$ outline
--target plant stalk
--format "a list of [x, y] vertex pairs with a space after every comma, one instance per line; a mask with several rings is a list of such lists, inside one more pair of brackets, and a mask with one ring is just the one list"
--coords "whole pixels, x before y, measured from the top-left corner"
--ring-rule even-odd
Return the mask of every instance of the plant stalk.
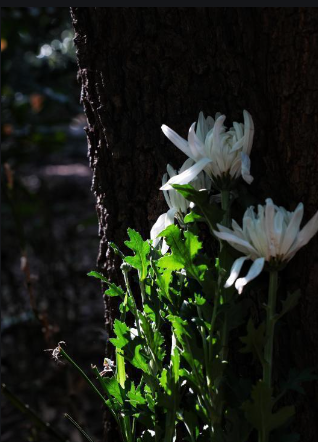
[[[271, 270], [270, 274], [268, 296], [267, 312], [266, 321], [266, 340], [264, 352], [263, 379], [263, 381], [270, 389], [272, 384], [272, 362], [273, 350], [274, 330], [275, 324], [276, 304], [277, 292], [278, 274], [277, 270]], [[259, 442], [268, 442], [269, 438], [269, 433], [264, 427], [259, 433]]]
[[[228, 355], [228, 351], [229, 329], [228, 318], [226, 312], [224, 318], [221, 334], [221, 352], [220, 356], [222, 361], [227, 361]], [[222, 220], [222, 225], [229, 228], [230, 226], [230, 190], [221, 190], [221, 206], [225, 213]], [[222, 243], [221, 245], [221, 251], [222, 249]], [[222, 286], [222, 292], [224, 292]]]
[[264, 352], [264, 358], [265, 362], [263, 370], [263, 380], [265, 384], [269, 387], [271, 387], [272, 367], [273, 342], [274, 336], [276, 305], [278, 273], [275, 269], [270, 272], [269, 290], [268, 293], [268, 301], [266, 323], [266, 342]]

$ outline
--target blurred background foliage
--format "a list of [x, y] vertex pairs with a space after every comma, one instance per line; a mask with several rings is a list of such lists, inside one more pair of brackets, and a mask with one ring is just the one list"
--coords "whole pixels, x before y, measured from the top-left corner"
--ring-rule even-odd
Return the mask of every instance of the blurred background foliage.
[[[88, 165], [86, 139], [84, 128], [86, 121], [79, 101], [80, 89], [76, 76], [76, 57], [69, 9], [65, 7], [7, 7], [1, 9], [1, 42], [2, 80], [1, 87], [2, 115], [1, 124], [2, 244], [1, 252], [2, 262], [1, 274], [2, 284], [2, 380], [13, 393], [39, 413], [40, 417], [60, 429], [72, 441], [82, 441], [80, 434], [62, 417], [64, 412], [68, 413], [83, 425], [98, 441], [102, 433], [102, 411], [81, 382], [67, 366], [57, 365], [44, 350], [55, 347], [60, 339], [66, 341], [69, 350], [88, 371], [91, 363], [101, 367], [104, 355], [105, 337], [103, 322], [103, 302], [98, 285], [85, 275], [94, 268], [98, 247], [98, 230], [91, 185], [91, 171]], [[34, 424], [4, 399], [2, 403], [2, 441], [53, 440], [51, 436]]]

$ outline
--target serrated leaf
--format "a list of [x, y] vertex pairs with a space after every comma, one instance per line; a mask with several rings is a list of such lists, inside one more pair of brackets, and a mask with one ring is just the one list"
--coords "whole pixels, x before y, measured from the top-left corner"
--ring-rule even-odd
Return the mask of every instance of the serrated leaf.
[[114, 398], [122, 405], [124, 404], [124, 391], [120, 386], [116, 378], [117, 377], [111, 377], [109, 378], [101, 378], [103, 379], [103, 383], [107, 392], [110, 396]]
[[286, 391], [287, 390], [293, 390], [301, 394], [305, 394], [305, 392], [301, 385], [304, 382], [306, 382], [318, 379], [318, 376], [313, 373], [313, 369], [309, 368], [306, 369], [302, 371], [297, 370], [296, 368], [292, 368], [289, 372], [288, 377], [281, 385], [281, 389]]
[[184, 217], [184, 223], [189, 224], [189, 223], [200, 222], [204, 222], [206, 221], [204, 217], [195, 210], [195, 207], [194, 209]]
[[163, 257], [159, 259], [158, 264], [159, 267], [168, 269], [174, 271], [185, 268], [189, 274], [196, 278], [199, 277], [194, 261], [198, 253], [202, 248], [202, 244], [197, 237], [190, 232], [184, 232], [185, 240], [182, 239], [182, 231], [175, 225], [171, 225], [162, 232], [161, 232], [160, 236], [165, 237], [167, 243], [170, 247], [172, 252], [171, 254], [167, 254]]
[[122, 322], [117, 319], [115, 319], [114, 326], [114, 331], [117, 337], [118, 338], [111, 338], [110, 341], [115, 347], [121, 349], [126, 345], [127, 345], [130, 340], [130, 331], [126, 324]]
[[265, 322], [261, 323], [258, 328], [254, 327], [252, 319], [250, 318], [247, 325], [247, 335], [243, 337], [240, 337], [241, 342], [246, 346], [239, 350], [242, 353], [251, 353], [260, 360], [261, 364], [264, 365], [263, 351], [265, 343]]
[[169, 292], [169, 288], [171, 283], [172, 277], [172, 271], [171, 271], [167, 269], [162, 271], [162, 269], [159, 270], [155, 262], [153, 260], [152, 264], [156, 277], [156, 283], [160, 290], [163, 296], [171, 302], [172, 302], [171, 297]]
[[198, 306], [202, 306], [206, 303], [206, 299], [201, 295], [196, 293], [194, 294], [195, 298], [195, 304]]
[[185, 337], [191, 338], [191, 335], [188, 329], [189, 325], [188, 322], [177, 316], [169, 315], [167, 318], [172, 324], [174, 331], [174, 332], [176, 336], [179, 341], [184, 342]]
[[138, 316], [139, 316], [141, 327], [146, 337], [147, 343], [153, 354], [158, 362], [162, 361], [165, 355], [164, 342], [164, 338], [158, 330], [153, 330], [152, 323], [144, 314], [140, 312]]
[[250, 434], [252, 430], [251, 426], [244, 418], [242, 411], [231, 408], [228, 408], [226, 415], [226, 428], [227, 430], [225, 434], [225, 442], [247, 442], [249, 438]]
[[123, 356], [133, 365], [138, 368], [147, 373], [149, 371], [149, 367], [147, 361], [141, 352], [143, 348], [143, 344], [139, 337], [132, 340], [130, 336], [130, 331], [126, 324], [116, 319], [114, 323], [114, 330], [117, 337], [108, 340], [118, 349], [123, 350]]
[[289, 311], [293, 309], [297, 304], [301, 296], [301, 291], [298, 289], [292, 293], [288, 293], [286, 300], [282, 301], [282, 308], [281, 312], [277, 315], [276, 314], [275, 320], [277, 320], [281, 318], [283, 316]]
[[146, 400], [143, 396], [139, 388], [138, 387], [136, 391], [133, 387], [127, 394], [127, 397], [129, 401], [134, 408], [138, 407], [138, 406], [146, 404]]
[[108, 282], [106, 283], [110, 286], [108, 287], [110, 288], [105, 291], [105, 295], [113, 297], [119, 296], [122, 300], [124, 298], [125, 294], [122, 288], [112, 283]]
[[300, 439], [300, 434], [296, 433], [292, 433], [286, 434], [286, 430], [282, 430], [284, 431], [276, 431], [272, 434], [271, 435], [271, 442], [298, 442]]
[[188, 184], [189, 185], [171, 185], [176, 190], [189, 201], [193, 202], [196, 205], [194, 209], [197, 214], [203, 216], [205, 220], [209, 226], [211, 231], [216, 228], [216, 224], [222, 221], [224, 213], [220, 206], [215, 203], [211, 203], [209, 194], [207, 190], [201, 191], [195, 190], [192, 186]]
[[144, 241], [139, 233], [134, 230], [129, 228], [128, 233], [130, 239], [129, 241], [125, 241], [125, 245], [135, 252], [134, 256], [125, 257], [125, 261], [133, 267], [139, 271], [139, 277], [140, 281], [143, 281], [147, 276], [147, 272], [150, 262], [148, 257], [150, 250], [150, 245], [148, 241]]
[[272, 409], [275, 402], [272, 396], [273, 389], [267, 386], [263, 381], [259, 381], [252, 389], [251, 398], [253, 400], [246, 401], [242, 404], [242, 408], [245, 413], [246, 418], [253, 426], [257, 430], [267, 434], [274, 429], [281, 427], [284, 424], [294, 415], [295, 411], [294, 406], [289, 406], [283, 407], [273, 414]]

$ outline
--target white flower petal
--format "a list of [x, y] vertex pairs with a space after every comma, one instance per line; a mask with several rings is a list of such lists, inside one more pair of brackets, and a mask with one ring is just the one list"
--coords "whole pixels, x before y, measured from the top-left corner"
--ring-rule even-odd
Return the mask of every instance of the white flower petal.
[[174, 223], [174, 217], [177, 212], [177, 209], [173, 208], [172, 208], [164, 215], [166, 215], [165, 222], [165, 228], [166, 228], [170, 225]]
[[249, 156], [252, 148], [253, 139], [254, 135], [254, 125], [253, 120], [251, 116], [248, 111], [244, 110], [243, 112], [244, 120], [244, 139], [243, 152], [247, 154]]
[[[177, 211], [176, 209], [172, 208], [165, 214], [165, 218], [164, 223], [165, 228], [166, 228], [170, 225], [174, 224], [174, 217]], [[163, 238], [161, 250], [161, 252], [163, 255], [168, 252], [169, 247], [164, 238]]]
[[299, 233], [297, 237], [296, 241], [289, 251], [286, 256], [286, 257], [289, 261], [299, 249], [308, 243], [311, 238], [317, 233], [318, 229], [318, 210], [316, 213], [311, 219], [302, 229]]
[[219, 151], [221, 148], [221, 139], [220, 137], [224, 121], [225, 121], [226, 117], [225, 115], [220, 115], [216, 120], [214, 125], [213, 132], [213, 144]]
[[196, 128], [196, 133], [201, 142], [204, 143], [207, 131], [207, 125], [204, 116], [203, 112], [201, 111], [199, 114], [198, 120]]
[[183, 172], [187, 169], [191, 167], [195, 162], [193, 159], [189, 158], [183, 163], [183, 164], [180, 169], [179, 172], [179, 174]]
[[193, 157], [195, 160], [199, 160], [200, 158], [205, 157], [204, 145], [200, 140], [196, 134], [195, 131], [195, 124], [197, 123], [193, 123], [190, 128], [189, 130], [188, 137], [188, 144], [191, 150]]
[[303, 204], [299, 203], [296, 209], [293, 213], [290, 221], [284, 234], [284, 238], [280, 247], [279, 255], [285, 255], [288, 251], [295, 241], [298, 233], [299, 233], [299, 228], [303, 217], [304, 209]]
[[240, 278], [236, 280], [235, 286], [238, 291], [239, 294], [241, 294], [245, 285], [249, 283], [250, 281], [254, 279], [260, 274], [263, 269], [265, 261], [266, 260], [262, 257], [255, 260], [252, 265], [248, 273], [244, 278]]
[[[236, 249], [236, 245], [242, 246], [244, 251], [244, 253], [248, 254], [252, 253], [254, 257], [258, 255], [258, 254], [255, 248], [247, 241], [237, 236], [233, 233], [232, 234], [225, 232], [218, 232], [214, 230], [213, 229], [213, 233], [219, 238], [228, 242]], [[220, 229], [219, 225], [218, 226]]]
[[230, 275], [225, 284], [224, 287], [227, 288], [233, 285], [233, 284], [238, 277], [239, 274], [244, 263], [248, 258], [249, 257], [239, 257], [233, 264], [230, 273]]
[[241, 152], [241, 170], [242, 178], [249, 184], [251, 184], [254, 178], [250, 175], [250, 166], [251, 162], [249, 156], [243, 152]]
[[235, 142], [230, 151], [230, 153], [232, 153], [238, 150], [243, 147], [244, 138], [243, 138], [239, 139], [239, 140]]
[[159, 243], [160, 240], [161, 239], [156, 237], [165, 229], [165, 221], [167, 214], [165, 213], [161, 215], [160, 215], [157, 220], [155, 224], [153, 226], [150, 232], [150, 238], [151, 240], [152, 238], [154, 247]]
[[276, 257], [276, 251], [274, 245], [274, 225], [275, 207], [273, 203], [272, 199], [268, 198], [267, 200], [266, 198], [265, 217], [265, 228], [267, 239], [269, 255], [267, 258], [268, 260], [270, 256]]
[[191, 167], [180, 174], [170, 179], [165, 185], [160, 188], [160, 190], [168, 190], [172, 189], [171, 185], [174, 184], [187, 184], [193, 180], [204, 168], [208, 164], [212, 162], [212, 160], [208, 158], [202, 158]]
[[163, 132], [172, 143], [177, 147], [184, 153], [191, 158], [193, 158], [192, 155], [190, 148], [187, 141], [181, 137], [175, 132], [167, 126], [162, 124], [161, 128]]
[[177, 175], [177, 171], [169, 164], [167, 164], [167, 171], [169, 175], [170, 178], [175, 177], [173, 176]]

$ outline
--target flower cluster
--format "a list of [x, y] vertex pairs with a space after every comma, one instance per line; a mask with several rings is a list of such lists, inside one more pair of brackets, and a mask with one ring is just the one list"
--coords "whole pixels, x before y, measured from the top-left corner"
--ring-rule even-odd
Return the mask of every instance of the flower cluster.
[[[290, 261], [299, 249], [308, 243], [318, 230], [318, 211], [306, 225], [300, 230], [300, 225], [303, 217], [304, 209], [303, 204], [300, 202], [294, 212], [288, 212], [282, 207], [277, 207], [269, 197], [265, 206], [258, 205], [258, 213], [256, 214], [253, 207], [249, 207], [244, 214], [242, 228], [237, 224], [235, 220], [232, 220], [232, 230], [219, 224], [217, 226], [220, 231], [213, 231], [217, 237], [228, 242], [234, 248], [246, 255], [239, 258], [234, 262], [229, 277], [224, 287], [229, 287], [236, 281], [235, 286], [239, 293], [242, 293], [243, 287], [249, 282], [260, 274], [266, 261], [272, 266], [278, 268], [282, 263]], [[248, 258], [254, 261], [247, 275], [243, 278], [237, 279], [244, 263]]]
[[[231, 128], [227, 130], [224, 124], [226, 116], [217, 113], [214, 120], [210, 115], [206, 119], [201, 111], [197, 123], [193, 123], [190, 127], [187, 140], [184, 139], [166, 125], [162, 125], [162, 130], [172, 143], [189, 157], [182, 166], [178, 174], [169, 164], [162, 181], [162, 188], [169, 210], [160, 216], [151, 231], [151, 239], [156, 247], [162, 238], [157, 238], [158, 234], [177, 219], [181, 222], [190, 205], [187, 200], [172, 188], [173, 184], [190, 184], [196, 189], [210, 189], [211, 185], [220, 190], [224, 191], [232, 189], [237, 179], [241, 176], [249, 185], [253, 180], [250, 171], [250, 156], [254, 134], [254, 126], [252, 118], [248, 111], [243, 110], [244, 123], [234, 122]], [[245, 254], [234, 262], [225, 287], [230, 287], [235, 281], [235, 286], [240, 294], [245, 285], [261, 273], [266, 261], [272, 267], [277, 268], [291, 259], [300, 248], [306, 244], [318, 230], [318, 211], [303, 229], [299, 230], [304, 211], [303, 204], [299, 204], [294, 212], [288, 212], [284, 208], [274, 205], [272, 199], [267, 199], [265, 206], [259, 205], [257, 215], [252, 207], [248, 208], [244, 215], [242, 228], [232, 219], [232, 230], [222, 225], [218, 224], [219, 231], [214, 231], [215, 236], [227, 242], [236, 249]], [[238, 278], [244, 262], [249, 259], [253, 261], [251, 268], [244, 278]], [[167, 253], [168, 247], [163, 239], [161, 252]]]
[[249, 184], [254, 180], [250, 173], [250, 159], [249, 157], [252, 147], [254, 132], [254, 124], [251, 116], [245, 109], [243, 112], [244, 120], [244, 124], [235, 122], [231, 128], [227, 130], [223, 123], [226, 119], [225, 115], [217, 114], [215, 120], [209, 116], [206, 119], [201, 111], [197, 123], [193, 123], [189, 130], [188, 137], [188, 141], [182, 138], [175, 132], [166, 125], [162, 125], [162, 130], [167, 137], [183, 152], [196, 163], [178, 176], [172, 178], [160, 188], [166, 190], [170, 189], [172, 184], [187, 184], [192, 180], [203, 170], [206, 172], [216, 186], [221, 190], [232, 185], [235, 180], [241, 176]]

